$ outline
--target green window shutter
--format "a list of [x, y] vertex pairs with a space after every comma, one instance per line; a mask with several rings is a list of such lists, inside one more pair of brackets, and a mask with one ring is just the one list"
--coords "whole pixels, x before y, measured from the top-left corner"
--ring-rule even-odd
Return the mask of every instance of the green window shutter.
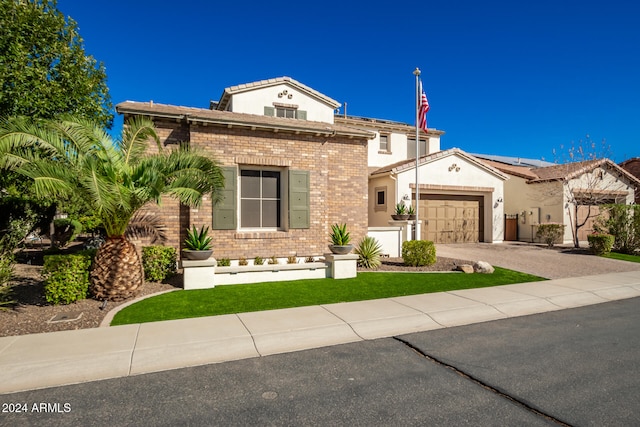
[[271, 116], [271, 117], [275, 116], [275, 108], [273, 107], [265, 106], [264, 109], [264, 115], [267, 116]]
[[225, 187], [222, 193], [222, 200], [213, 206], [213, 223], [212, 228], [219, 230], [233, 230], [237, 228], [237, 205], [236, 201], [237, 197], [237, 171], [236, 167], [222, 167], [223, 173], [225, 180]]
[[309, 171], [290, 170], [289, 173], [289, 228], [294, 229], [299, 229], [310, 228], [310, 175]]
[[307, 120], [307, 112], [303, 110], [297, 110], [296, 113], [296, 118], [302, 120]]

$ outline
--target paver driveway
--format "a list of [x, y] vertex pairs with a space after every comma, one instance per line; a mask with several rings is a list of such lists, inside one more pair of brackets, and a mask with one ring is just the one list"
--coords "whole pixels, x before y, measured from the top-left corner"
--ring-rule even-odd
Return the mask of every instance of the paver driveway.
[[640, 270], [640, 264], [600, 257], [589, 254], [588, 250], [584, 248], [580, 250], [567, 246], [548, 248], [543, 246], [519, 242], [506, 242], [497, 244], [483, 243], [451, 244], [436, 244], [436, 252], [438, 256], [462, 259], [466, 259], [470, 261], [485, 261], [497, 266], [536, 275], [550, 279], [586, 276], [590, 275]]

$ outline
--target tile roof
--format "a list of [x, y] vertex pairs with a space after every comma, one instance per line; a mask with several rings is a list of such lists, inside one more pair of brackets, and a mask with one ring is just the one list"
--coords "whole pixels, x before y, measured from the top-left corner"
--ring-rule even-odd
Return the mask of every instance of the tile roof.
[[179, 119], [194, 122], [200, 122], [223, 125], [230, 127], [236, 126], [277, 131], [285, 131], [299, 133], [307, 133], [330, 136], [335, 135], [369, 139], [374, 138], [376, 134], [353, 127], [322, 122], [285, 118], [273, 117], [208, 109], [160, 104], [152, 102], [142, 102], [126, 101], [116, 105], [116, 111], [121, 114], [148, 115], [153, 117]]
[[511, 175], [520, 177], [528, 180], [537, 179], [538, 177], [533, 170], [533, 168], [526, 166], [517, 166], [496, 161], [487, 159], [481, 158], [482, 162], [491, 166], [498, 170]]
[[307, 94], [322, 101], [330, 106], [334, 109], [338, 108], [341, 104], [335, 100], [307, 86], [288, 76], [281, 77], [264, 80], [242, 84], [225, 88], [216, 107], [219, 110], [226, 110], [232, 95], [239, 93], [286, 83]]

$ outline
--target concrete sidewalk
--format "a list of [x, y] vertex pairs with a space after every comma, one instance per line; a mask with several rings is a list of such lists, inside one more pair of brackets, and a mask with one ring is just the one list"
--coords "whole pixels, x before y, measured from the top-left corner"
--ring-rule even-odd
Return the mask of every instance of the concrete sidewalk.
[[56, 386], [235, 360], [405, 334], [582, 306], [640, 296], [640, 271], [632, 271], [520, 284], [356, 302], [150, 323], [0, 338], [0, 394]]

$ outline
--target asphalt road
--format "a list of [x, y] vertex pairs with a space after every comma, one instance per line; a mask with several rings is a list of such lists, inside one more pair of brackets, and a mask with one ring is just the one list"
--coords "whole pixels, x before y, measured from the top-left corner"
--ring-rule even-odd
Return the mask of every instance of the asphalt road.
[[0, 426], [38, 425], [95, 426], [144, 425], [168, 426], [187, 425], [345, 425], [356, 426], [389, 425], [555, 425], [640, 426], [640, 297], [603, 304], [524, 317], [280, 355], [0, 396]]

